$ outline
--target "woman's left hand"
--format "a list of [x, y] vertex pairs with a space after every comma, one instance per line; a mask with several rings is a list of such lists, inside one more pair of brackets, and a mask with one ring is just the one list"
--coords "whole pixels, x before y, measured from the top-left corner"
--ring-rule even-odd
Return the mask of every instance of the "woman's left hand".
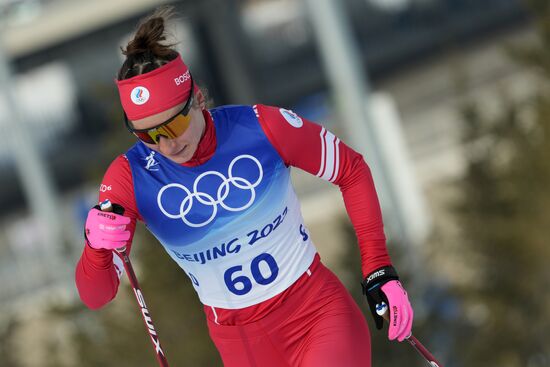
[[366, 296], [378, 330], [382, 328], [384, 318], [378, 312], [377, 307], [384, 303], [389, 307], [389, 312], [387, 319], [389, 323], [388, 337], [391, 341], [396, 339], [400, 342], [411, 336], [411, 332], [414, 315], [407, 293], [401, 284], [394, 268], [389, 266], [377, 270], [368, 275], [363, 282], [363, 292]]

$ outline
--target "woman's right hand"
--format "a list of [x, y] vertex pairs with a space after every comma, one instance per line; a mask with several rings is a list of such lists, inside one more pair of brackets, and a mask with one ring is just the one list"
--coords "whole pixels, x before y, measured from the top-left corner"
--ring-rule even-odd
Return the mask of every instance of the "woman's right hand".
[[95, 249], [105, 249], [114, 250], [125, 247], [131, 235], [127, 227], [131, 220], [130, 218], [123, 215], [112, 212], [101, 211], [98, 205], [89, 211], [85, 225], [85, 238], [88, 245]]

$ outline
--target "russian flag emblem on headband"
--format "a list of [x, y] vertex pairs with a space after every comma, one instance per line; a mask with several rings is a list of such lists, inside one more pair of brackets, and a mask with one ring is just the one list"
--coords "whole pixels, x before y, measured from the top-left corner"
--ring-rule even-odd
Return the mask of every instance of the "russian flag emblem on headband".
[[189, 69], [182, 59], [180, 54], [177, 58], [158, 68], [150, 72], [120, 81], [114, 80], [117, 85], [122, 106], [129, 120], [137, 120], [154, 115], [186, 101], [191, 91], [191, 75]]

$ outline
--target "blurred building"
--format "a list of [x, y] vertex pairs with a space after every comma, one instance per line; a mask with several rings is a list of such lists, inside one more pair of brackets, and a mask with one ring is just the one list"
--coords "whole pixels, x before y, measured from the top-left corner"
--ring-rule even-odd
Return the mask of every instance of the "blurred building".
[[[24, 194], [18, 181], [12, 155], [4, 141], [0, 145], [1, 188], [0, 277], [7, 279], [0, 288], [0, 306], [17, 305], [36, 294], [51, 294], [51, 289], [59, 289], [69, 297], [74, 294], [71, 269], [80, 249], [80, 222], [93, 199], [88, 194], [98, 189], [90, 186], [90, 167], [96, 167], [101, 156], [104, 129], [122, 121], [113, 79], [122, 60], [119, 50], [140, 18], [165, 1], [158, 0], [90, 1], [14, 1], [1, 2], [3, 51], [11, 63], [13, 74], [11, 89], [23, 107], [24, 117], [33, 131], [42, 161], [62, 198], [61, 208], [70, 245], [57, 261], [68, 264], [66, 268], [52, 268], [40, 255], [49, 252], [41, 244], [41, 230], [25, 209]], [[529, 19], [519, 0], [397, 0], [389, 1], [343, 0], [364, 66], [376, 90], [382, 89], [392, 94], [402, 118], [405, 134], [415, 165], [415, 169], [425, 189], [432, 183], [461, 172], [457, 119], [449, 118], [456, 103], [450, 65], [457, 59], [470, 61], [479, 84], [490, 88], [503, 80], [525, 81], [521, 71], [502, 61], [497, 47], [486, 47], [498, 40], [525, 36]], [[342, 129], [334, 122], [331, 98], [305, 9], [299, 0], [202, 0], [174, 2], [184, 17], [174, 27], [184, 57], [199, 81], [206, 86], [216, 104], [255, 102], [285, 106], [338, 132]], [[314, 237], [332, 239], [334, 229], [326, 224], [342, 208], [337, 191], [318, 180], [296, 174], [297, 190], [304, 199], [305, 218], [313, 228]], [[0, 102], [0, 123], [9, 126], [3, 117]]]

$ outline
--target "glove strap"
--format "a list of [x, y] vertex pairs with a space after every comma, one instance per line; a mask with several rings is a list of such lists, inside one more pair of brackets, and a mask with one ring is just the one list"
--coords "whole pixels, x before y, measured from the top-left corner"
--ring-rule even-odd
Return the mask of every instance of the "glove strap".
[[399, 276], [393, 266], [385, 266], [374, 271], [365, 278], [362, 283], [363, 294], [368, 294], [372, 287], [374, 287], [380, 284], [383, 284], [391, 280], [399, 280]]

